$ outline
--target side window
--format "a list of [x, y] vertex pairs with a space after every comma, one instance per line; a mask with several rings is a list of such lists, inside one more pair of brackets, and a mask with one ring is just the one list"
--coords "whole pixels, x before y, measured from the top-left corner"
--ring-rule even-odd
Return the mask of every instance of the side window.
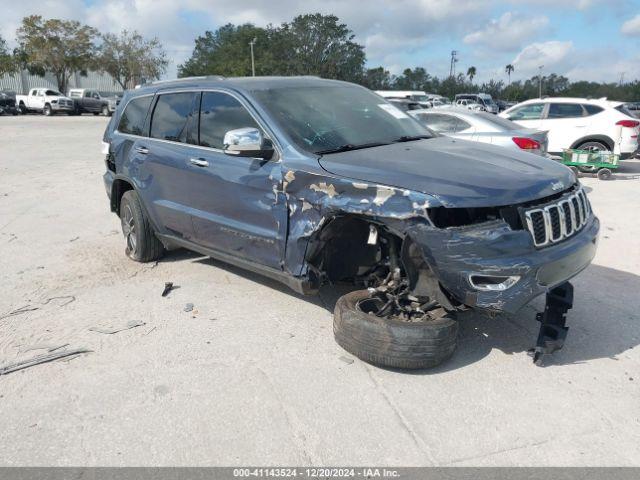
[[90, 98], [92, 93], [91, 91], [87, 90], [85, 90], [84, 94], [84, 98]]
[[457, 118], [449, 115], [439, 114], [426, 114], [421, 116], [421, 120], [425, 123], [426, 126], [437, 132], [442, 133], [455, 133], [458, 122]]
[[552, 119], [575, 118], [584, 116], [584, 112], [580, 104], [560, 103], [550, 103], [547, 118]]
[[152, 100], [154, 96], [147, 96], [132, 99], [126, 107], [121, 117], [118, 127], [118, 131], [124, 133], [136, 135], [144, 135], [143, 131], [147, 113]]
[[259, 128], [254, 119], [238, 100], [230, 95], [219, 92], [203, 92], [200, 111], [199, 138], [200, 145], [219, 149], [223, 149], [223, 139], [226, 132], [235, 129], [248, 127]]
[[520, 107], [515, 109], [509, 113], [509, 119], [514, 120], [536, 120], [541, 118], [544, 107], [544, 103], [538, 103], [536, 104], [531, 104]]
[[154, 109], [151, 121], [150, 137], [160, 139], [186, 143], [188, 121], [192, 114], [193, 110], [193, 101], [196, 94], [193, 92], [184, 92], [180, 93], [164, 94], [160, 96]]
[[470, 128], [471, 128], [471, 125], [465, 121], [459, 118], [456, 118], [456, 122], [455, 131], [457, 132], [461, 132]]
[[590, 104], [584, 104], [583, 107], [587, 112], [588, 117], [589, 116], [597, 114], [603, 111], [604, 109], [598, 106]]

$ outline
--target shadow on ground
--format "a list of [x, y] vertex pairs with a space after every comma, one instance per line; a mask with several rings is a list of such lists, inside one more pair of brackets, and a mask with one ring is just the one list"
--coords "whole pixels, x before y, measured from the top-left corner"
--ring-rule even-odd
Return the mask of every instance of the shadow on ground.
[[[567, 324], [570, 328], [565, 348], [546, 358], [544, 366], [575, 364], [602, 358], [615, 358], [640, 344], [640, 315], [638, 308], [637, 294], [640, 290], [640, 277], [633, 274], [597, 265], [592, 265], [573, 281], [575, 289], [574, 308], [569, 311]], [[536, 313], [544, 309], [544, 297], [539, 297], [516, 314], [492, 316], [474, 311], [462, 312], [459, 316], [460, 324], [458, 348], [453, 357], [439, 367], [422, 371], [403, 371], [409, 374], [430, 375], [460, 368], [478, 361], [490, 354], [494, 348], [508, 355], [525, 353], [534, 346], [540, 325], [535, 319]], [[306, 296], [298, 294], [279, 282], [186, 250], [177, 250], [166, 255], [160, 262], [191, 261], [219, 268], [249, 280], [317, 305], [332, 313], [338, 298], [354, 289], [346, 285], [326, 286], [321, 289], [318, 295]]]

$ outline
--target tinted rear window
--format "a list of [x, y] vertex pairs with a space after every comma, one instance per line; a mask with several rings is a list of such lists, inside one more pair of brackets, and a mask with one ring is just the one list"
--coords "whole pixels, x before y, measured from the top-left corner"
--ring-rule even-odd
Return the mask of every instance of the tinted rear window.
[[160, 139], [181, 142], [185, 142], [187, 134], [188, 121], [192, 114], [193, 110], [194, 92], [185, 92], [181, 93], [164, 94], [159, 97], [153, 112], [151, 123], [150, 137]]
[[119, 123], [118, 130], [119, 132], [136, 135], [144, 135], [144, 126], [148, 109], [152, 100], [153, 96], [146, 96], [133, 99], [129, 102], [122, 115]]
[[565, 104], [561, 103], [550, 103], [547, 118], [551, 119], [566, 118], [573, 118], [580, 117], [584, 116], [584, 112], [580, 104], [573, 104], [569, 103]]

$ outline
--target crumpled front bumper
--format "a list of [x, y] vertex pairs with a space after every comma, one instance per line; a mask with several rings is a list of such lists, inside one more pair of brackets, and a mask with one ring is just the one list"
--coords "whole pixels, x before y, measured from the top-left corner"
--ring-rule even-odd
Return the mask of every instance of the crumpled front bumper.
[[[555, 245], [536, 249], [528, 230], [513, 230], [502, 220], [469, 226], [440, 229], [423, 224], [413, 226], [409, 233], [421, 249], [424, 257], [443, 287], [459, 302], [473, 308], [514, 313], [536, 297], [547, 292], [554, 287], [568, 280], [587, 267], [595, 255], [599, 230], [599, 220], [593, 214], [579, 232]], [[469, 278], [473, 274], [491, 276], [520, 276], [519, 280], [510, 288], [500, 291], [481, 291], [471, 285]]]

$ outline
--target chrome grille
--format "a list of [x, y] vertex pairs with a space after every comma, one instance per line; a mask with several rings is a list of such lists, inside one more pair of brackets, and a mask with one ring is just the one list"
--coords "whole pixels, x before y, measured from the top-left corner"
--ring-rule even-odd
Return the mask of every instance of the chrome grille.
[[544, 207], [538, 207], [529, 209], [524, 212], [526, 227], [531, 234], [536, 247], [542, 247], [557, 243], [573, 235], [582, 229], [587, 222], [592, 212], [586, 195], [581, 188], [576, 192]]

